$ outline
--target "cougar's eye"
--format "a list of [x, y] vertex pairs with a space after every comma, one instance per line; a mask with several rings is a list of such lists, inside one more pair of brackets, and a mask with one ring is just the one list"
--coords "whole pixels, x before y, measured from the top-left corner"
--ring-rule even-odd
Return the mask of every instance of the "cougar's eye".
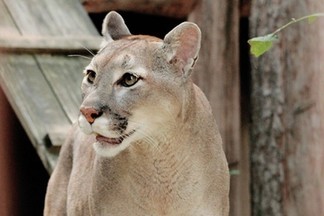
[[134, 74], [130, 73], [125, 73], [119, 81], [118, 84], [119, 84], [125, 87], [129, 87], [132, 86], [137, 83], [140, 78], [140, 77]]
[[96, 77], [96, 72], [95, 72], [91, 70], [87, 70], [86, 72], [87, 80], [90, 84], [93, 84]]

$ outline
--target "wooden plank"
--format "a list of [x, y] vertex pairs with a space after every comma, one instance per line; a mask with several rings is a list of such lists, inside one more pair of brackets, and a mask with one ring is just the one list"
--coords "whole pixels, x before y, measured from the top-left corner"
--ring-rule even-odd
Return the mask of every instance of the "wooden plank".
[[5, 36], [9, 37], [13, 36], [17, 36], [20, 34], [17, 28], [16, 27], [11, 15], [7, 9], [6, 5], [4, 4], [3, 0], [0, 0], [0, 28], [1, 36]]
[[[51, 13], [56, 19], [57, 27], [61, 29], [64, 35], [76, 35], [80, 36], [89, 35], [97, 36], [98, 32], [87, 13], [78, 0], [68, 0], [70, 1], [62, 0], [55, 0], [57, 1], [50, 0], [46, 0], [46, 4], [50, 5], [55, 4], [51, 9]], [[67, 18], [68, 15], [68, 20]]]
[[[44, 138], [53, 128], [62, 127], [69, 127], [70, 123], [52, 91], [46, 80], [35, 61], [34, 57], [27, 55], [7, 55], [0, 58], [0, 79], [1, 85], [6, 95], [27, 133], [33, 144], [37, 150], [41, 149], [46, 150]], [[41, 158], [46, 166], [56, 163], [50, 160], [46, 155], [48, 153], [42, 153]]]
[[83, 71], [85, 66], [90, 63], [90, 60], [87, 60], [79, 58], [69, 58], [62, 56], [58, 56], [40, 55], [36, 57], [42, 70], [44, 75], [50, 84], [53, 91], [56, 95], [59, 102], [61, 106], [66, 113], [72, 123], [77, 120], [77, 116], [79, 112], [79, 108], [81, 103], [81, 92], [80, 88], [83, 77]]
[[[70, 59], [65, 56], [53, 57], [42, 55], [31, 56], [27, 55], [14, 55], [9, 53], [0, 55], [0, 83], [39, 155], [47, 170], [51, 173], [56, 163], [59, 147], [48, 148], [47, 142], [56, 146], [60, 146], [63, 141], [72, 121], [75, 121], [80, 99], [80, 95], [75, 90], [79, 84], [81, 77], [76, 78], [77, 70], [81, 74], [84, 64], [80, 59]], [[85, 11], [78, 0], [59, 0], [55, 1], [49, 0], [41, 0], [34, 4], [28, 1], [8, 0], [0, 0], [0, 16], [5, 18], [0, 20], [0, 31], [5, 32], [16, 32], [0, 35], [6, 39], [2, 41], [3, 47], [7, 47], [11, 51], [28, 53], [35, 52], [68, 53], [79, 54], [84, 50], [80, 44], [92, 50], [96, 50], [101, 39], [96, 38], [99, 34]], [[21, 34], [24, 38], [14, 39]], [[49, 41], [45, 36], [53, 36]], [[7, 39], [13, 35], [11, 41]]]
[[75, 37], [49, 36], [17, 36], [19, 37], [11, 36], [0, 36], [0, 52], [33, 54], [40, 53], [63, 54], [88, 54], [90, 49], [92, 52], [96, 52], [99, 49], [102, 38], [98, 36], [79, 37]]
[[92, 35], [96, 36], [98, 33], [88, 16], [77, 0], [55, 0], [57, 1], [49, 0], [43, 0], [33, 4], [29, 1], [8, 0], [4, 0], [5, 3], [13, 17], [15, 17], [15, 21], [17, 26], [23, 35], [65, 35], [63, 36], [70, 35]]

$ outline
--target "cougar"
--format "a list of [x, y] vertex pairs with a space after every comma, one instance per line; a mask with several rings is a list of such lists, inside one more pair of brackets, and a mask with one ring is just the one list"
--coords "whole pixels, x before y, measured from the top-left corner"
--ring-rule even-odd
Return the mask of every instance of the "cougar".
[[226, 216], [229, 211], [229, 171], [222, 145], [222, 141], [208, 101], [200, 89], [192, 82], [191, 73], [200, 49], [201, 33], [197, 25], [190, 22], [183, 22], [168, 33], [163, 40], [152, 36], [131, 34], [122, 17], [117, 12], [111, 11], [105, 18], [102, 32], [104, 41], [100, 49], [85, 69], [82, 84], [82, 101], [78, 121], [73, 127], [61, 150], [57, 164], [49, 180], [45, 202], [44, 214], [52, 216], [74, 215], [113, 216]]

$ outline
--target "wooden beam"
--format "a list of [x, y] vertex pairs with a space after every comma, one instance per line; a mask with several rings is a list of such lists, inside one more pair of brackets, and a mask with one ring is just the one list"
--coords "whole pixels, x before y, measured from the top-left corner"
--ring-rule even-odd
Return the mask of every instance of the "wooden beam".
[[105, 0], [80, 0], [87, 11], [96, 13], [101, 12], [105, 12], [113, 10], [117, 10], [130, 11], [165, 16], [177, 18], [182, 18], [187, 17], [194, 7], [199, 0], [121, 0], [117, 1]]
[[98, 36], [81, 37], [77, 36], [76, 37], [46, 36], [14, 36], [16, 37], [0, 36], [0, 52], [11, 53], [16, 53], [33, 54], [38, 53], [61, 54], [74, 54], [89, 53], [89, 51], [96, 51], [99, 49], [102, 38]]

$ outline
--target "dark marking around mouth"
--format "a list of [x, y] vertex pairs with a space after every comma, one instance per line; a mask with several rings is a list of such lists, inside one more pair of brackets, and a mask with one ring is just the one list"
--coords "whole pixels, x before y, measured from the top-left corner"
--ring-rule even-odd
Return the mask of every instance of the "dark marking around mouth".
[[116, 122], [115, 126], [116, 124], [116, 129], [120, 130], [118, 131], [121, 132], [125, 131], [128, 125], [128, 119], [126, 117], [122, 117], [122, 116], [116, 113], [113, 113], [114, 119], [118, 121]]

